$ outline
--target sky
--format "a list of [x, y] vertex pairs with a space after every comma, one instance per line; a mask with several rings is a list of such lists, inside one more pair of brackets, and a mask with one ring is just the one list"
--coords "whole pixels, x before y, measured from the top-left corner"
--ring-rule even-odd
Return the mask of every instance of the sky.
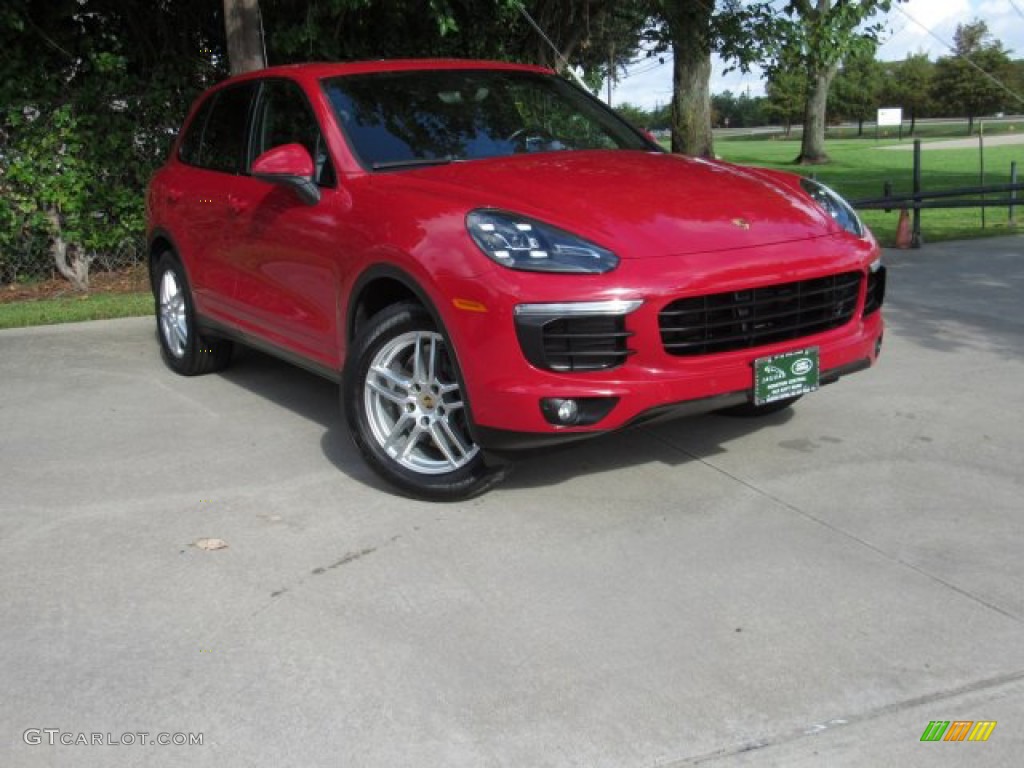
[[[986, 22], [992, 35], [1010, 49], [1012, 58], [1024, 58], [1024, 0], [910, 0], [893, 9], [884, 19], [887, 27], [877, 57], [883, 61], [903, 60], [909, 54], [926, 52], [933, 61], [940, 56], [948, 54], [957, 25], [981, 19]], [[671, 54], [666, 54], [662, 65], [655, 59], [646, 60], [631, 68], [612, 93], [613, 106], [626, 102], [651, 110], [671, 100]], [[760, 72], [744, 73], [735, 71], [723, 76], [724, 64], [715, 57], [710, 92], [719, 93], [728, 90], [738, 94], [749, 91], [751, 96], [764, 95], [764, 86]], [[601, 90], [601, 97], [606, 99], [607, 91]]]

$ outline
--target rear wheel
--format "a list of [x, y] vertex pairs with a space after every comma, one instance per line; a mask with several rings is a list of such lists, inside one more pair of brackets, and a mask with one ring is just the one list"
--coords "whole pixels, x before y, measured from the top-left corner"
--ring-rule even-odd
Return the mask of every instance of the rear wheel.
[[464, 499], [482, 492], [501, 479], [502, 471], [486, 467], [481, 450], [470, 434], [468, 412], [455, 359], [443, 334], [435, 326], [429, 314], [419, 305], [401, 302], [372, 317], [353, 344], [342, 385], [343, 406], [355, 443], [375, 473], [414, 497], [444, 501]]
[[231, 342], [202, 336], [198, 332], [191, 291], [183, 269], [177, 258], [169, 251], [161, 255], [154, 271], [154, 289], [159, 340], [162, 356], [168, 367], [179, 374], [189, 376], [207, 373], [222, 369], [230, 362], [232, 350]]

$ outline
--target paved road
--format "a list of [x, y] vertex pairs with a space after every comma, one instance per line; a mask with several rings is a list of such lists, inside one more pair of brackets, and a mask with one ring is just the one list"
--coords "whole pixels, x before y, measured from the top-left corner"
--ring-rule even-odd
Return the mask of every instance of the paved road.
[[[959, 149], [976, 149], [979, 145], [977, 135], [968, 138], [933, 141], [922, 141], [922, 150]], [[1019, 134], [1003, 134], [984, 137], [984, 143], [986, 147], [1024, 144], [1024, 133]], [[908, 151], [913, 150], [913, 141], [909, 139], [903, 143], [879, 147], [876, 149], [885, 150]]]
[[[851, 766], [1017, 766], [1024, 748], [1024, 281], [1024, 237], [892, 252], [889, 330], [880, 366], [806, 398], [793, 412], [752, 423], [707, 416], [639, 430], [523, 462], [508, 483], [474, 502], [434, 507], [383, 492], [361, 464], [338, 420], [331, 385], [254, 353], [246, 355], [226, 374], [187, 381], [162, 369], [149, 319], [0, 332], [0, 766], [417, 766]], [[920, 743], [931, 720], [997, 720], [988, 743]], [[140, 740], [136, 733], [202, 733], [203, 746], [60, 745], [60, 739]], [[26, 729], [59, 729], [56, 745], [24, 743]], [[202, 537], [222, 537], [229, 548], [204, 552], [192, 544]]]

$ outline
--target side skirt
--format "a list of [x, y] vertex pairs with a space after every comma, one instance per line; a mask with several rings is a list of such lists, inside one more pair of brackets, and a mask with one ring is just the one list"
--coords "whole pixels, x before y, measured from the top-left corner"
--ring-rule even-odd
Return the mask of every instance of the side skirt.
[[271, 343], [263, 339], [230, 326], [204, 317], [198, 317], [197, 322], [200, 333], [230, 340], [255, 349], [294, 365], [327, 379], [335, 383], [341, 383], [341, 372], [316, 362]]

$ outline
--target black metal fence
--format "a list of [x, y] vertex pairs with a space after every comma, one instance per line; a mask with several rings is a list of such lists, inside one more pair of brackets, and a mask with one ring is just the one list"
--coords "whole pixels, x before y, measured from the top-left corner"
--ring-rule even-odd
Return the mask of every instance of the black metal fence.
[[[1016, 161], [1011, 163], [1009, 184], [980, 185], [927, 192], [922, 189], [921, 158], [921, 140], [914, 140], [913, 179], [913, 190], [910, 194], [892, 195], [892, 182], [886, 182], [882, 197], [851, 200], [851, 205], [862, 210], [882, 210], [889, 212], [895, 209], [912, 209], [912, 222], [910, 236], [910, 247], [919, 248], [921, 244], [921, 210], [927, 209], [981, 208], [984, 226], [984, 213], [987, 208], [1006, 208], [1011, 225], [1015, 222], [1016, 208], [1019, 204], [1017, 192], [1024, 192], [1024, 184], [1018, 182]], [[984, 176], [984, 157], [982, 144], [981, 176]]]

